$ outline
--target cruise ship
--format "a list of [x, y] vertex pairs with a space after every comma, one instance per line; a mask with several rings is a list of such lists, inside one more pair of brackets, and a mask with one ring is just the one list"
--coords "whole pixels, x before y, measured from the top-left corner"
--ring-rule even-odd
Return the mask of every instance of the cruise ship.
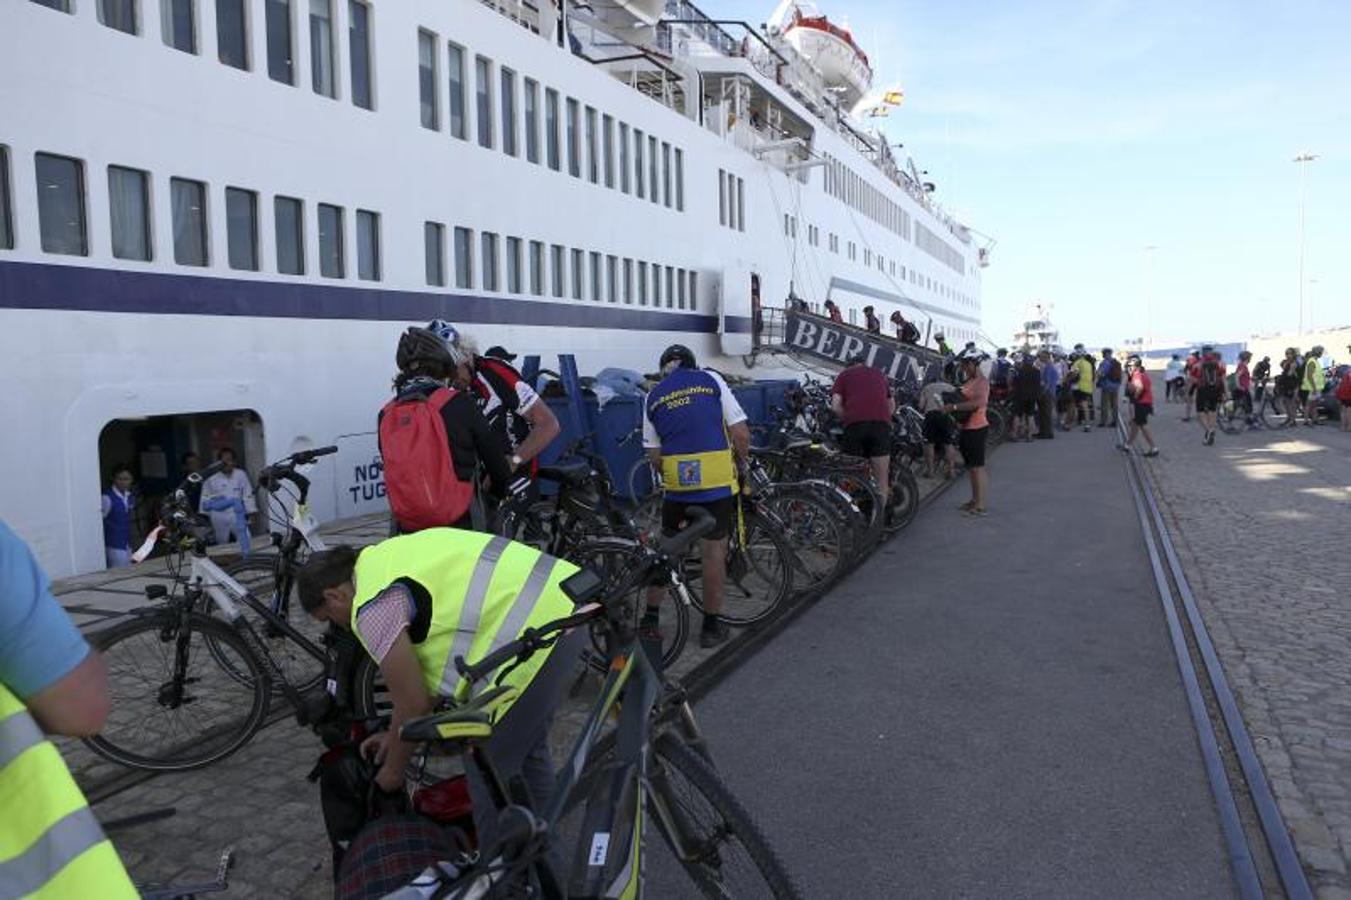
[[130, 462], [147, 497], [177, 481], [183, 452], [235, 447], [249, 470], [298, 448], [335, 443], [342, 449], [317, 469], [311, 504], [321, 520], [383, 508], [373, 412], [388, 398], [396, 337], [407, 325], [442, 316], [488, 347], [498, 343], [519, 354], [575, 353], [583, 373], [609, 365], [651, 371], [664, 344], [686, 342], [706, 363], [734, 368], [752, 344], [752, 292], [769, 308], [797, 296], [818, 310], [828, 297], [854, 322], [872, 304], [885, 320], [893, 309], [956, 342], [977, 338], [987, 241], [938, 207], [923, 171], [870, 126], [899, 103], [899, 90], [874, 86], [874, 63], [847, 28], [808, 5], [785, 1], [762, 26], [727, 22], [683, 0], [618, 0], [614, 3], [430, 0], [6, 0], [0, 22], [0, 351], [3, 379], [0, 511], [55, 576], [103, 567], [100, 501], [112, 461]]

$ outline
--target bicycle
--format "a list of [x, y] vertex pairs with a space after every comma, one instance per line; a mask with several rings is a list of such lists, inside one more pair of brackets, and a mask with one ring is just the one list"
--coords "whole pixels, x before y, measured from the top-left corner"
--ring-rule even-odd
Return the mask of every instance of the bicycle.
[[[723, 782], [713, 766], [684, 693], [678, 687], [666, 684], [643, 650], [624, 598], [647, 583], [653, 570], [672, 566], [715, 524], [707, 512], [692, 507], [687, 529], [653, 547], [640, 547], [613, 591], [603, 591], [601, 577], [585, 569], [563, 585], [579, 606], [575, 614], [525, 633], [472, 665], [457, 657], [455, 668], [472, 686], [496, 674], [496, 683], [465, 704], [404, 723], [399, 737], [457, 756], [468, 756], [485, 774], [499, 822], [496, 844], [432, 866], [402, 895], [453, 898], [513, 895], [558, 900], [574, 896], [641, 897], [651, 869], [645, 831], [650, 819], [696, 888], [707, 897], [756, 896], [799, 897], [794, 882], [750, 815]], [[539, 809], [517, 783], [508, 784], [493, 767], [484, 750], [492, 731], [492, 710], [516, 689], [499, 684], [506, 673], [555, 641], [566, 630], [597, 623], [607, 637], [608, 674], [597, 700], [556, 779], [550, 803]], [[556, 844], [573, 847], [572, 862], [560, 872], [550, 851]], [[617, 720], [613, 739], [601, 738], [607, 722]], [[680, 728], [662, 725], [672, 719]]]
[[[107, 664], [111, 711], [103, 730], [83, 742], [98, 756], [129, 767], [155, 771], [186, 771], [224, 759], [242, 747], [262, 726], [277, 688], [302, 725], [317, 724], [327, 712], [327, 696], [317, 703], [290, 679], [253, 622], [283, 636], [319, 664], [328, 665], [329, 653], [260, 600], [206, 555], [207, 529], [188, 506], [186, 486], [212, 475], [219, 463], [189, 476], [164, 502], [160, 523], [132, 558], [143, 561], [163, 533], [170, 548], [175, 591], [157, 583], [144, 589], [148, 600], [164, 602], [130, 611], [126, 618], [89, 636]], [[300, 452], [289, 458], [298, 466], [333, 449]], [[181, 575], [185, 557], [189, 572]]]

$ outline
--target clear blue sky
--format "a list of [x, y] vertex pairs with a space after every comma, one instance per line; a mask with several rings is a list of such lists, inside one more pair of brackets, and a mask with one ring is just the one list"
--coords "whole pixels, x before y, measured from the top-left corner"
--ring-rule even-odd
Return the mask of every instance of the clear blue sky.
[[[1351, 0], [1192, 1], [1182, 0], [818, 0], [822, 13], [847, 19], [882, 83], [901, 83], [906, 103], [887, 120], [887, 130], [937, 182], [939, 201], [998, 242], [983, 290], [985, 332], [1006, 343], [1030, 300], [1048, 301], [1065, 340], [1109, 345], [1147, 332], [1148, 256], [1154, 256], [1153, 334], [1160, 339], [1242, 338], [1256, 331], [1295, 330], [1298, 316], [1298, 168], [1291, 158], [1305, 148], [1321, 155], [1307, 168], [1306, 277], [1306, 297], [1318, 326], [1351, 324]], [[744, 0], [704, 0], [707, 13], [762, 22], [773, 6]]]

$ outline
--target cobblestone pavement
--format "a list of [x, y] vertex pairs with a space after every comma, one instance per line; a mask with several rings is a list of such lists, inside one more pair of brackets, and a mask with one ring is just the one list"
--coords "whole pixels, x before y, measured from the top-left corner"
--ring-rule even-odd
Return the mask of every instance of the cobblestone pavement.
[[1199, 425], [1180, 421], [1182, 406], [1163, 403], [1152, 423], [1163, 454], [1148, 465], [1189, 579], [1299, 853], [1322, 900], [1351, 900], [1351, 601], [1351, 559], [1344, 548], [1351, 519], [1351, 436], [1323, 426], [1280, 432], [1258, 430], [1235, 436], [1218, 433], [1214, 447], [1202, 446]]
[[[331, 896], [331, 868], [316, 786], [305, 780], [323, 748], [316, 736], [287, 717], [264, 729], [231, 758], [198, 771], [161, 775], [96, 804], [95, 810], [104, 822], [157, 810], [174, 808], [173, 817], [113, 830], [111, 835], [137, 883], [181, 883], [212, 879], [221, 850], [232, 845], [237, 851], [228, 897], [269, 897], [323, 898]], [[144, 604], [143, 586], [167, 578], [162, 568], [149, 564], [134, 573], [102, 573], [63, 580], [53, 586], [59, 597], [86, 630], [105, 626], [129, 609]], [[559, 712], [551, 738], [560, 759], [585, 719], [599, 679], [580, 672], [571, 698]], [[62, 741], [62, 751], [80, 783], [87, 791], [127, 771], [94, 755], [77, 741]], [[325, 539], [362, 545], [379, 539], [387, 532], [384, 518], [367, 516], [324, 528]], [[696, 632], [673, 670], [677, 678], [710, 655], [698, 647]], [[933, 481], [923, 483], [928, 491], [939, 486]]]

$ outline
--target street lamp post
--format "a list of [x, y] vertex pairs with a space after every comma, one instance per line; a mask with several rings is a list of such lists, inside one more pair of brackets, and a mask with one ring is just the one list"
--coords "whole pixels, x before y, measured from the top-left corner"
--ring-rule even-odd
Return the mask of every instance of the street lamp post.
[[1305, 328], [1304, 305], [1305, 283], [1304, 269], [1305, 265], [1305, 172], [1307, 164], [1317, 159], [1317, 154], [1305, 151], [1297, 155], [1292, 161], [1299, 165], [1300, 178], [1299, 183], [1298, 277], [1299, 315], [1299, 334], [1303, 335]]

